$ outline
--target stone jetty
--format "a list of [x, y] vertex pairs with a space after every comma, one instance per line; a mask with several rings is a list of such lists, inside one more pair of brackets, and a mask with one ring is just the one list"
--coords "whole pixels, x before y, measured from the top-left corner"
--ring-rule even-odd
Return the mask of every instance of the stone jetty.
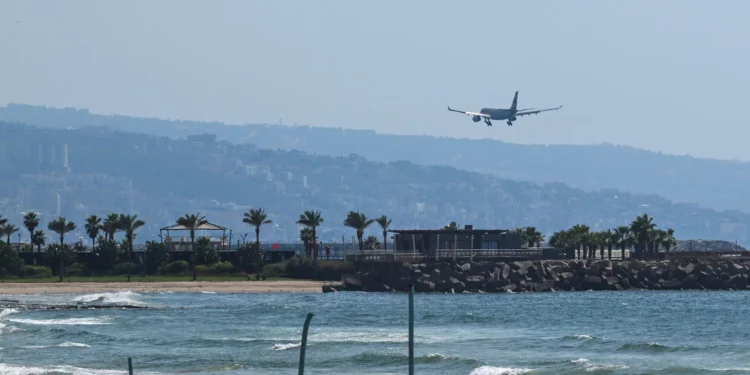
[[362, 271], [355, 274], [343, 276], [340, 285], [325, 285], [323, 292], [348, 291], [389, 292], [407, 292], [410, 284], [414, 284], [416, 292], [431, 293], [464, 293], [535, 292], [605, 290], [617, 291], [646, 289], [655, 290], [748, 290], [748, 278], [750, 274], [750, 261], [681, 259], [677, 260], [651, 261], [633, 260], [620, 261], [598, 260], [564, 260], [499, 262], [485, 261], [469, 263], [426, 263], [418, 264], [380, 263], [367, 265], [368, 272]]

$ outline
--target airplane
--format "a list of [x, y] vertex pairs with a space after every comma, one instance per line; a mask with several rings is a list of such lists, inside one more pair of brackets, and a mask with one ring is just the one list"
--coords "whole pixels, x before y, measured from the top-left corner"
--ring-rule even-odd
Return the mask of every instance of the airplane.
[[562, 105], [558, 107], [545, 109], [536, 110], [533, 108], [518, 110], [515, 108], [517, 107], [518, 91], [516, 91], [511, 107], [509, 109], [495, 108], [483, 108], [478, 112], [470, 112], [457, 110], [453, 109], [448, 106], [449, 111], [463, 113], [473, 117], [471, 118], [475, 122], [479, 122], [482, 118], [488, 126], [492, 126], [491, 120], [507, 120], [507, 125], [512, 127], [512, 122], [516, 120], [518, 116], [537, 114], [541, 112], [562, 109]]

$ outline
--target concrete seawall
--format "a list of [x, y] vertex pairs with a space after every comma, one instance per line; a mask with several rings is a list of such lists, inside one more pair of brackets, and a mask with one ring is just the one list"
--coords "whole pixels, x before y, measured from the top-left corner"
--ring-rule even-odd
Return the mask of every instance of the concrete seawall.
[[347, 290], [378, 292], [406, 292], [411, 283], [417, 292], [456, 293], [531, 292], [646, 289], [657, 290], [748, 290], [748, 278], [750, 274], [750, 261], [681, 259], [665, 261], [648, 261], [570, 260], [498, 262], [486, 261], [471, 263], [442, 262], [413, 264], [405, 263], [374, 263], [360, 264], [360, 272], [342, 277], [341, 286], [324, 286], [324, 292]]

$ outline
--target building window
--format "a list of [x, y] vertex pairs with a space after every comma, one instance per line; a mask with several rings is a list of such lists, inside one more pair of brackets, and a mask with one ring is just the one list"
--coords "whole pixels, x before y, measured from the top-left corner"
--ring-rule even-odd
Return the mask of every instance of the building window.
[[498, 249], [498, 245], [497, 241], [483, 241], [483, 249]]

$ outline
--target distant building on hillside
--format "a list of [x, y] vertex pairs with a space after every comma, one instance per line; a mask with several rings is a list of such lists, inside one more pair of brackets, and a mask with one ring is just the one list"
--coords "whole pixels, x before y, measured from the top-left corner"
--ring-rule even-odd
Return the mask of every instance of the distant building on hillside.
[[471, 249], [478, 250], [518, 249], [522, 247], [521, 236], [506, 229], [474, 229], [472, 225], [465, 225], [463, 229], [456, 228], [432, 229], [392, 230], [394, 247], [396, 252], [417, 252], [425, 254], [434, 254], [435, 250], [467, 250]]

